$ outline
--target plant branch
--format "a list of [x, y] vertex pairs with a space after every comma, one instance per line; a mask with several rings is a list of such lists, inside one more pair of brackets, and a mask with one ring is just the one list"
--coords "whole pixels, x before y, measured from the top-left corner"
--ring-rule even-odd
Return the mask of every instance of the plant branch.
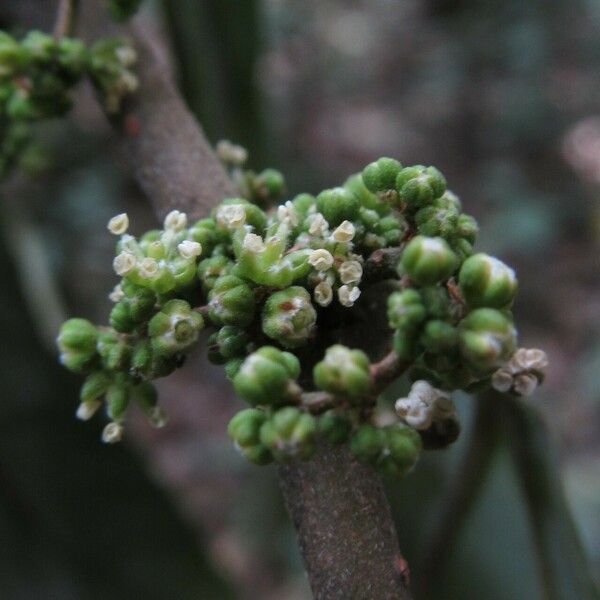
[[53, 31], [53, 36], [58, 39], [72, 35], [74, 28], [77, 15], [78, 5], [78, 0], [59, 0]]

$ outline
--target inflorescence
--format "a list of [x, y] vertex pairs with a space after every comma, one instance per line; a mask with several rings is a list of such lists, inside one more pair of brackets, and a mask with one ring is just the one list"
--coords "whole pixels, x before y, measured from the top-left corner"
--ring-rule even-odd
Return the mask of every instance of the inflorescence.
[[[357, 458], [390, 475], [402, 475], [412, 468], [423, 448], [442, 448], [456, 440], [460, 427], [450, 392], [460, 389], [470, 391], [491, 386], [518, 394], [530, 394], [542, 379], [546, 360], [542, 351], [519, 349], [511, 309], [518, 285], [513, 270], [494, 257], [472, 250], [478, 230], [475, 220], [462, 212], [459, 198], [446, 188], [444, 176], [433, 167], [403, 167], [396, 159], [380, 158], [338, 187], [286, 200], [282, 174], [270, 169], [258, 174], [242, 170], [246, 151], [226, 142], [217, 149], [241, 190], [241, 197], [222, 200], [209, 217], [190, 223], [185, 214], [174, 210], [166, 216], [162, 229], [150, 231], [138, 238], [128, 234], [128, 215], [120, 214], [109, 221], [108, 230], [119, 238], [112, 267], [121, 280], [109, 297], [114, 303], [108, 327], [98, 327], [81, 318], [66, 321], [57, 340], [64, 366], [86, 375], [77, 416], [89, 419], [104, 402], [110, 421], [102, 436], [107, 443], [120, 439], [128, 405], [136, 401], [156, 426], [165, 424], [151, 380], [168, 375], [180, 365], [205, 328], [212, 330], [207, 342], [209, 360], [223, 366], [237, 393], [250, 405], [232, 418], [227, 431], [245, 458], [257, 464], [310, 458], [319, 443], [348, 444]], [[365, 290], [384, 280], [391, 283], [379, 309], [386, 310], [390, 328], [389, 353], [375, 362], [367, 349], [327, 343], [324, 329], [350, 326]], [[396, 402], [397, 420], [381, 426], [377, 417], [377, 398], [385, 386], [406, 372], [413, 383], [410, 393]], [[319, 362], [307, 360], [306, 346]]]

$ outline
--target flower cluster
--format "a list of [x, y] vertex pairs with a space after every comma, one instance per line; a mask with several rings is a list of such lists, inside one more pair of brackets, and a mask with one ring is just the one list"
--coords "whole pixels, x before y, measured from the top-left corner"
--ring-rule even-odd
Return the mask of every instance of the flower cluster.
[[[119, 237], [113, 267], [121, 281], [111, 293], [110, 327], [97, 327], [80, 318], [66, 322], [58, 339], [63, 365], [88, 376], [82, 389], [79, 416], [89, 417], [104, 401], [111, 421], [103, 439], [118, 440], [129, 399], [138, 400], [156, 424], [164, 423], [150, 382], [177, 369], [205, 326], [212, 330], [207, 342], [209, 360], [223, 366], [238, 395], [251, 406], [233, 417], [228, 430], [237, 448], [250, 461], [258, 464], [310, 458], [320, 443], [348, 443], [357, 459], [391, 475], [403, 475], [415, 465], [422, 448], [441, 448], [455, 441], [460, 429], [450, 391], [490, 385], [522, 394], [541, 379], [544, 362], [534, 351], [517, 351], [511, 308], [517, 285], [513, 271], [494, 257], [472, 252], [478, 225], [461, 211], [459, 199], [447, 190], [444, 178], [434, 167], [405, 167], [393, 159], [382, 158], [338, 186], [315, 195], [301, 194], [284, 201], [285, 182], [280, 173], [269, 169], [257, 175], [242, 169], [247, 153], [227, 141], [218, 145], [218, 154], [240, 186], [240, 197], [224, 199], [208, 217], [192, 223], [178, 210], [167, 214], [162, 229], [150, 231], [137, 238], [128, 233], [127, 215], [114, 216], [107, 228]], [[352, 329], [359, 313], [386, 310], [390, 327], [389, 354], [377, 363], [362, 349], [333, 344], [341, 330]], [[377, 399], [384, 386], [406, 370], [415, 382], [408, 396], [396, 402], [397, 421], [379, 425]], [[362, 293], [373, 287], [367, 308]]]
[[50, 35], [37, 31], [28, 32], [23, 39], [17, 40], [6, 32], [0, 31], [0, 165], [0, 178], [6, 175], [13, 165], [27, 164], [28, 152], [33, 153], [31, 126], [38, 121], [62, 116], [71, 108], [73, 88], [84, 76], [88, 76], [100, 94], [108, 112], [117, 112], [124, 96], [135, 90], [137, 86], [137, 79], [130, 69], [135, 62], [136, 56], [132, 48], [120, 40], [100, 40], [88, 48], [82, 41], [72, 38], [57, 39]]

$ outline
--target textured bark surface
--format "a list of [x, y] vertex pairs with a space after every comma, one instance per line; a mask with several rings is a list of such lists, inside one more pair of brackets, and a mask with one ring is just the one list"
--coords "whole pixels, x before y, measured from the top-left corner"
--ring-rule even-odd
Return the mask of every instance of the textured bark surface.
[[408, 599], [406, 564], [402, 558], [388, 503], [379, 477], [371, 468], [357, 462], [352, 456], [346, 445], [333, 448], [322, 447], [311, 461], [280, 467], [280, 480], [287, 507], [295, 527], [314, 597], [318, 600], [371, 600]]
[[217, 202], [226, 197], [236, 196], [236, 190], [213, 151], [200, 126], [185, 105], [173, 82], [163, 54], [144, 26], [139, 24], [133, 24], [128, 27], [128, 32], [133, 38], [139, 59], [135, 69], [140, 81], [139, 89], [126, 104], [117, 124], [124, 134], [127, 154], [136, 178], [161, 218], [172, 209], [186, 211], [191, 218], [200, 218], [206, 215]]

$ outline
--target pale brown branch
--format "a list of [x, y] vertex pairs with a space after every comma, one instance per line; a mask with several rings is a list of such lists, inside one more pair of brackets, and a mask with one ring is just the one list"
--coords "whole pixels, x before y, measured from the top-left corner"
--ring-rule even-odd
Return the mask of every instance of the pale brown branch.
[[59, 0], [53, 31], [53, 36], [58, 39], [72, 35], [76, 20], [78, 5], [78, 0]]

